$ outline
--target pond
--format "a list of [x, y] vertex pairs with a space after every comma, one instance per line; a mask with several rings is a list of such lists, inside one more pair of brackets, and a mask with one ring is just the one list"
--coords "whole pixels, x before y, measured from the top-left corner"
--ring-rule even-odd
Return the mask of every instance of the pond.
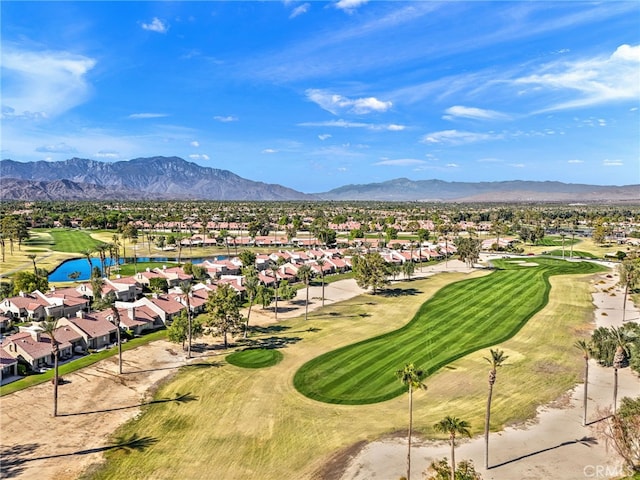
[[[78, 280], [89, 280], [92, 268], [97, 268], [101, 269], [101, 263], [99, 258], [91, 258], [92, 266], [90, 270], [87, 258], [82, 258], [67, 260], [59, 265], [49, 274], [48, 278], [49, 282], [65, 282], [70, 281], [69, 275], [75, 272], [79, 272]], [[141, 264], [151, 262], [170, 262], [177, 263], [177, 257], [135, 257], [136, 263]], [[186, 259], [182, 257], [181, 261], [190, 261], [195, 264], [201, 263], [206, 259], [200, 258]], [[134, 263], [134, 257], [127, 257], [119, 260], [119, 264]], [[111, 266], [115, 265], [115, 260], [106, 257], [105, 266]], [[225, 254], [220, 256], [210, 257], [208, 258], [220, 260], [226, 258]]]

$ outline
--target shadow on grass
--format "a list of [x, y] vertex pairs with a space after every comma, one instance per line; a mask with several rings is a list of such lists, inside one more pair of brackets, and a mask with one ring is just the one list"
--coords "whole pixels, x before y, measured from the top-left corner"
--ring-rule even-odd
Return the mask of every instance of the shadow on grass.
[[244, 349], [280, 349], [293, 344], [297, 343], [303, 339], [301, 337], [293, 336], [269, 336], [271, 337], [253, 338], [244, 339], [236, 343], [237, 346], [244, 346]]
[[71, 452], [67, 453], [25, 458], [25, 456], [35, 452], [40, 445], [36, 443], [7, 447], [3, 447], [0, 451], [0, 456], [2, 460], [0, 467], [0, 478], [13, 478], [23, 473], [25, 468], [24, 465], [29, 462], [48, 459], [93, 454], [113, 450], [119, 450], [129, 453], [134, 451], [141, 452], [155, 444], [158, 440], [152, 437], [138, 437], [136, 433], [128, 437], [120, 437], [114, 444]]
[[382, 297], [393, 297], [410, 296], [414, 296], [423, 293], [423, 292], [415, 288], [392, 288], [390, 289], [386, 289], [379, 292], [376, 294]]
[[579, 439], [567, 441], [561, 443], [557, 445], [538, 450], [534, 452], [528, 454], [522, 455], [513, 459], [495, 465], [491, 465], [487, 468], [492, 469], [497, 468], [514, 463], [527, 458], [550, 451], [566, 446], [577, 444], [581, 444], [585, 446], [590, 447], [598, 444], [596, 437], [588, 437], [586, 436]]
[[151, 405], [171, 402], [175, 402], [180, 404], [198, 400], [198, 398], [190, 393], [182, 394], [177, 393], [175, 398], [159, 399], [128, 406], [116, 407], [105, 409], [83, 412], [60, 414], [57, 416], [61, 417], [76, 416], [117, 411]]

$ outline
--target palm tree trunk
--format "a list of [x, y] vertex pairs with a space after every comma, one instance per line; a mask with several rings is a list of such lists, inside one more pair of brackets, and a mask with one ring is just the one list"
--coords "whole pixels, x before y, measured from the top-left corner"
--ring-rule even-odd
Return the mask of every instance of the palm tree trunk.
[[412, 426], [412, 387], [409, 383], [409, 419], [408, 438], [408, 442], [407, 465], [407, 480], [410, 480], [411, 466], [411, 448]]
[[306, 292], [305, 311], [305, 322], [308, 318], [308, 309], [309, 291], [309, 282], [307, 279]]
[[450, 439], [451, 441], [451, 480], [455, 480], [455, 465], [456, 467], [455, 458], [455, 434], [452, 434]]
[[626, 304], [628, 292], [629, 285], [629, 281], [628, 280], [625, 286], [625, 290], [623, 300], [623, 305], [622, 320], [623, 324], [625, 322], [626, 312]]
[[583, 426], [586, 426], [587, 422], [587, 412], [588, 390], [588, 379], [589, 369], [588, 358], [585, 358], [584, 385], [583, 411]]
[[118, 350], [119, 364], [119, 372], [120, 376], [123, 372], [122, 365], [122, 345], [121, 338], [120, 325], [118, 321], [116, 333], [117, 335]]
[[614, 414], [616, 413], [617, 409], [617, 402], [618, 382], [618, 370], [619, 369], [614, 366], [614, 377], [613, 398], [613, 410]]
[[253, 298], [251, 298], [247, 314], [247, 319], [245, 325], [244, 337], [246, 340], [248, 333], [249, 323], [251, 311], [253, 303]]
[[489, 459], [489, 438], [490, 420], [490, 416], [492, 397], [493, 384], [490, 382], [489, 386], [489, 390], [486, 409], [485, 420], [485, 430], [484, 434], [485, 448], [485, 453], [484, 457], [485, 463], [485, 469], [489, 469], [488, 457]]
[[57, 418], [58, 412], [58, 357], [57, 351], [54, 355], [54, 397], [53, 416]]
[[187, 312], [188, 318], [188, 358], [190, 359], [192, 356], [191, 352], [192, 348], [192, 315], [190, 311], [190, 308], [188, 307], [189, 311]]
[[322, 278], [322, 307], [326, 306], [325, 305], [325, 288], [324, 277], [324, 273], [323, 271], [321, 276]]

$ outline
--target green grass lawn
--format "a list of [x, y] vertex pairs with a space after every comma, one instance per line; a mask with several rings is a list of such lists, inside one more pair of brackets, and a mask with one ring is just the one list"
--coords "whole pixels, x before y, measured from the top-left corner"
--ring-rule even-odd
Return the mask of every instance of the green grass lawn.
[[[563, 242], [561, 236], [547, 236], [540, 240], [536, 241], [535, 245], [540, 246], [562, 246]], [[564, 240], [565, 247], [569, 246], [573, 243], [574, 245], [580, 242], [581, 240], [574, 238], [572, 242], [571, 236], [567, 236]]]
[[118, 267], [120, 268], [112, 267], [112, 274], [118, 273], [123, 277], [127, 276], [131, 276], [135, 274], [136, 270], [139, 272], [145, 271], [147, 268], [152, 269], [157, 268], [161, 268], [165, 266], [169, 268], [179, 265], [177, 263], [165, 262], [139, 262], [135, 265], [132, 263], [123, 264]]
[[[591, 259], [597, 259], [598, 257], [590, 252], [574, 250], [573, 253], [569, 250], [571, 249], [565, 248], [564, 252], [564, 256], [567, 260], [571, 254], [573, 255], [573, 258], [578, 258], [576, 257]], [[553, 250], [546, 253], [546, 255], [554, 256], [558, 257], [562, 257], [564, 251], [560, 250]]]
[[92, 249], [102, 243], [92, 238], [86, 231], [63, 229], [53, 229], [48, 232], [53, 239], [53, 245], [50, 246], [52, 250], [61, 252], [80, 253], [88, 249]]
[[536, 266], [522, 266], [518, 263], [506, 261], [495, 262], [499, 268], [486, 278], [465, 280], [445, 287], [421, 307], [412, 320], [401, 329], [321, 355], [302, 366], [294, 378], [294, 385], [302, 393], [312, 399], [329, 403], [348, 404], [366, 404], [384, 401], [402, 394], [406, 388], [394, 377], [394, 372], [410, 362], [425, 370], [429, 375], [455, 360], [474, 351], [503, 342], [515, 335], [529, 319], [546, 305], [550, 287], [548, 279], [550, 275], [594, 273], [602, 269], [596, 265], [585, 262], [572, 263], [549, 259], [536, 258]]
[[278, 349], [267, 349], [253, 348], [234, 352], [226, 357], [227, 362], [233, 365], [245, 368], [261, 368], [273, 366], [280, 362], [284, 356]]

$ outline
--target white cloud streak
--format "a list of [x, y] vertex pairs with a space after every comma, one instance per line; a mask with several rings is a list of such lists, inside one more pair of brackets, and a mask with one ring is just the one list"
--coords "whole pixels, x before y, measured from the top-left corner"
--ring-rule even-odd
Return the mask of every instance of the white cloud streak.
[[335, 3], [335, 7], [350, 13], [362, 5], [366, 4], [370, 0], [340, 0]]
[[392, 124], [374, 124], [362, 122], [352, 122], [339, 119], [340, 120], [335, 120], [316, 122], [305, 122], [297, 124], [298, 126], [307, 127], [326, 127], [349, 128], [363, 128], [378, 131], [382, 130], [391, 131], [400, 131], [405, 129], [406, 127], [402, 125]]
[[408, 159], [389, 159], [380, 161], [372, 164], [375, 166], [400, 166], [402, 167], [407, 166], [411, 166], [422, 165], [426, 163], [425, 161], [416, 159], [412, 159], [406, 158]]
[[155, 16], [150, 23], [141, 23], [141, 27], [145, 30], [165, 34], [168, 30], [168, 25]]
[[514, 85], [532, 85], [534, 90], [539, 89], [550, 90], [567, 90], [575, 92], [578, 98], [549, 106], [538, 111], [537, 113], [583, 107], [625, 100], [640, 100], [640, 45], [632, 46], [625, 44], [620, 46], [608, 57], [597, 57], [571, 62], [558, 62], [545, 65], [540, 68], [540, 72], [515, 79]]
[[484, 141], [498, 140], [503, 138], [503, 134], [487, 133], [478, 133], [465, 131], [451, 130], [446, 130], [430, 133], [422, 137], [421, 142], [429, 144], [435, 144], [458, 145], [473, 143]]
[[238, 117], [232, 115], [229, 115], [225, 116], [213, 116], [214, 120], [224, 123], [234, 122], [239, 120]]
[[492, 110], [482, 109], [473, 107], [457, 106], [453, 106], [445, 110], [446, 115], [442, 118], [449, 120], [456, 118], [466, 118], [476, 120], [505, 120], [510, 118], [509, 116], [503, 113]]
[[303, 14], [307, 13], [310, 7], [310, 3], [305, 3], [301, 5], [292, 10], [291, 14], [289, 15], [289, 19], [292, 19], [297, 17]]
[[169, 116], [168, 114], [160, 113], [150, 113], [146, 112], [148, 113], [135, 113], [128, 116], [129, 119], [141, 119], [160, 118]]
[[367, 114], [373, 112], [384, 112], [392, 107], [392, 102], [388, 101], [381, 101], [374, 97], [368, 97], [364, 98], [352, 99], [336, 94], [332, 94], [324, 90], [318, 89], [309, 89], [305, 92], [308, 99], [318, 105], [323, 109], [335, 115], [345, 112], [359, 114]]
[[3, 82], [2, 102], [3, 118], [43, 118], [57, 116], [85, 102], [91, 93], [91, 88], [86, 78], [88, 72], [94, 68], [96, 61], [91, 58], [65, 51], [31, 51], [21, 49], [6, 43], [3, 47], [1, 63]]

